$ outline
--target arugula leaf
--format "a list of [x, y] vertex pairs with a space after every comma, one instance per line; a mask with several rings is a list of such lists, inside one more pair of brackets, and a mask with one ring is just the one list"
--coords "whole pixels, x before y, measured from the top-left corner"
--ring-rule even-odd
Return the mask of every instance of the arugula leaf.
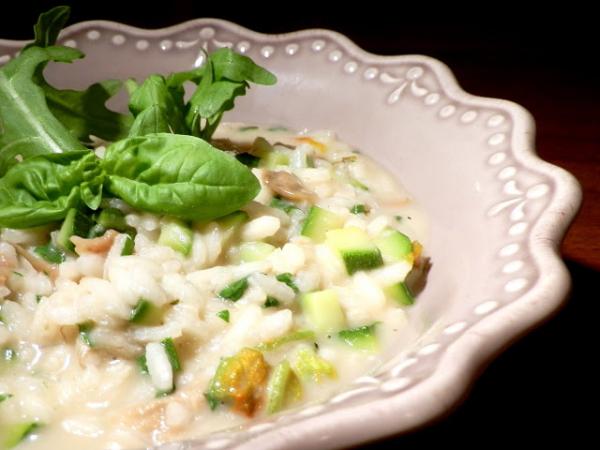
[[183, 86], [184, 82], [191, 81], [198, 85], [201, 78], [205, 71], [205, 66], [202, 66], [188, 71], [176, 72], [172, 73], [166, 77], [166, 82], [168, 87], [178, 89]]
[[169, 79], [172, 85], [190, 80], [197, 83], [198, 87], [190, 99], [186, 119], [187, 124], [192, 134], [208, 140], [216, 129], [222, 117], [223, 113], [233, 108], [235, 98], [244, 95], [249, 87], [248, 82], [268, 85], [276, 83], [276, 77], [265, 69], [255, 64], [250, 58], [238, 54], [227, 48], [222, 48], [209, 55], [204, 66], [198, 71], [187, 72], [182, 75], [172, 75]]
[[105, 106], [106, 102], [122, 88], [122, 82], [118, 80], [108, 80], [93, 84], [87, 89], [83, 91], [70, 90], [60, 90], [51, 86], [40, 76], [37, 80], [37, 84], [43, 88], [47, 103], [50, 110], [57, 119], [78, 139], [83, 142], [90, 142], [89, 136], [93, 135], [108, 141], [114, 141], [126, 137], [132, 125], [133, 119], [130, 115], [124, 115], [110, 110]]
[[203, 140], [190, 136], [160, 133], [138, 137], [134, 137], [119, 141], [108, 147], [102, 164], [107, 176], [107, 188], [110, 193], [119, 197], [132, 206], [145, 211], [191, 220], [209, 220], [226, 215], [237, 210], [256, 196], [260, 188], [260, 184], [251, 171], [233, 157], [213, 147]]
[[[106, 101], [113, 96], [120, 90], [122, 83], [117, 80], [108, 80], [94, 84], [84, 91], [68, 90], [59, 90], [48, 84], [43, 77], [42, 73], [45, 63], [37, 68], [34, 78], [36, 82], [44, 91], [48, 106], [56, 118], [78, 139], [85, 142], [90, 142], [89, 136], [93, 135], [109, 141], [113, 141], [126, 137], [132, 121], [131, 117], [108, 110], [105, 106]], [[24, 48], [54, 46], [60, 31], [68, 20], [70, 13], [70, 6], [58, 6], [45, 13], [41, 14], [36, 25], [34, 26], [35, 40]]]
[[34, 26], [34, 35], [35, 37], [33, 42], [24, 47], [24, 50], [30, 47], [36, 46], [41, 47], [46, 47], [54, 45], [61, 30], [69, 19], [70, 13], [70, 6], [57, 6], [46, 12], [41, 14], [40, 15], [37, 22]]
[[213, 65], [215, 80], [227, 79], [238, 82], [250, 81], [257, 84], [272, 85], [276, 83], [277, 79], [272, 73], [254, 63], [249, 57], [238, 54], [227, 48], [222, 48], [212, 53], [209, 57]]
[[102, 194], [103, 173], [94, 154], [86, 150], [85, 151], [45, 154], [30, 158], [12, 167], [0, 180], [0, 227], [20, 228], [29, 228], [64, 219], [69, 209], [77, 207], [84, 203], [93, 209], [99, 205]]
[[10, 168], [17, 163], [20, 158], [25, 159], [37, 155], [48, 153], [61, 153], [67, 151], [86, 149], [58, 120], [50, 111], [46, 103], [43, 89], [32, 80], [38, 68], [50, 61], [70, 62], [83, 56], [78, 50], [65, 47], [30, 47], [0, 69], [0, 177]]
[[[142, 84], [133, 91], [129, 104], [129, 109], [136, 116], [135, 129], [129, 134], [134, 137], [133, 131], [139, 133], [140, 131], [147, 132], [153, 128], [148, 125], [155, 123], [157, 128], [149, 132], [164, 132], [168, 131], [179, 134], [188, 134], [189, 132], [184, 119], [184, 92], [182, 86], [168, 86], [165, 78], [160, 75], [151, 75]], [[147, 109], [151, 109], [151, 112], [143, 114]], [[168, 128], [164, 129], [164, 124], [168, 124]], [[141, 119], [138, 118], [142, 115]]]
[[[200, 137], [210, 138], [213, 132], [207, 132], [214, 123], [216, 118], [220, 119], [224, 112], [234, 108], [233, 98], [244, 95], [247, 88], [247, 83], [232, 82], [225, 80], [206, 85], [201, 84], [193, 95], [190, 100], [190, 108], [187, 116], [188, 124], [198, 123], [198, 118], [206, 118], [208, 122], [206, 127], [199, 133]], [[194, 130], [193, 126], [189, 127]]]

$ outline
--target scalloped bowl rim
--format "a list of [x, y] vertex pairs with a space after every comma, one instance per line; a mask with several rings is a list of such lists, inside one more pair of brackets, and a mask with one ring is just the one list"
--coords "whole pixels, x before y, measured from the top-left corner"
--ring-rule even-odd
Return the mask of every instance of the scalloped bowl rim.
[[[236, 449], [279, 449], [297, 445], [306, 448], [337, 448], [408, 431], [428, 423], [448, 412], [460, 402], [486, 364], [498, 353], [535, 326], [550, 318], [565, 303], [570, 286], [570, 277], [559, 251], [560, 244], [581, 203], [581, 189], [575, 177], [565, 170], [539, 158], [535, 151], [535, 124], [531, 115], [525, 108], [511, 101], [468, 94], [459, 85], [449, 67], [437, 59], [422, 55], [382, 56], [365, 51], [343, 34], [330, 30], [316, 28], [278, 34], [259, 33], [229, 21], [215, 18], [199, 18], [168, 27], [156, 29], [144, 29], [112, 21], [98, 20], [80, 22], [66, 27], [60, 34], [69, 34], [91, 26], [96, 26], [129, 33], [139, 37], [157, 38], [208, 24], [221, 25], [240, 35], [264, 42], [276, 42], [319, 35], [329, 37], [361, 62], [388, 64], [401, 63], [409, 59], [426, 65], [433, 71], [447, 96], [457, 101], [476, 102], [480, 105], [502, 109], [513, 119], [512, 148], [515, 159], [528, 169], [547, 176], [556, 183], [554, 195], [532, 228], [529, 242], [531, 255], [539, 269], [540, 279], [528, 292], [494, 311], [467, 329], [444, 350], [433, 373], [408, 389], [381, 400], [369, 400], [369, 410], [365, 412], [364, 405], [352, 405], [320, 417], [309, 417], [276, 430], [267, 430], [235, 446]], [[21, 46], [30, 41], [0, 39], [0, 45], [11, 47]], [[309, 435], [329, 438], [310, 443]], [[333, 422], [335, 422], [335, 436], [329, 436]], [[404, 413], [398, 417], [395, 412]]]

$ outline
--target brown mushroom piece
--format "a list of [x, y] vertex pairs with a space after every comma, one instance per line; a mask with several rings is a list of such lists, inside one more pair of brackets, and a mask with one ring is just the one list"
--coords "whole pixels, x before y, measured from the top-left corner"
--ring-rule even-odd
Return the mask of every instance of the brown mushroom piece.
[[70, 241], [74, 244], [76, 254], [81, 255], [87, 253], [103, 253], [108, 251], [114, 243], [114, 239], [120, 234], [113, 229], [106, 231], [104, 235], [96, 238], [84, 238], [74, 235], [70, 237]]
[[24, 248], [20, 244], [15, 244], [14, 246], [18, 254], [28, 261], [31, 265], [36, 271], [44, 273], [49, 276], [52, 280], [56, 279], [58, 275], [58, 268], [56, 264], [51, 264], [34, 254]]
[[316, 199], [316, 195], [304, 185], [300, 179], [295, 175], [291, 173], [283, 171], [276, 171], [266, 170], [262, 181], [274, 192], [284, 198], [294, 201], [303, 201], [314, 202]]
[[252, 153], [253, 144], [249, 143], [243, 143], [235, 142], [229, 139], [224, 138], [220, 139], [212, 139], [211, 144], [215, 147], [223, 151], [232, 152], [236, 154], [247, 153]]

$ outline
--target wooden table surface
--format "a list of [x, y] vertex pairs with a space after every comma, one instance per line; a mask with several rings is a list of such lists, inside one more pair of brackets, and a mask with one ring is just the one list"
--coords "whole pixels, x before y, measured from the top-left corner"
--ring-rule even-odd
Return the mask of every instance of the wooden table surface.
[[[228, 4], [171, 0], [164, 8], [116, 6], [109, 1], [80, 4], [74, 8], [74, 21], [100, 18], [120, 21], [143, 27], [163, 27], [196, 17], [218, 17], [228, 19], [258, 31], [274, 33], [313, 27], [331, 28], [346, 34], [368, 51], [381, 54], [423, 53], [438, 58], [450, 66], [463, 88], [472, 94], [509, 99], [521, 104], [533, 114], [537, 125], [537, 149], [541, 157], [568, 170], [579, 179], [584, 193], [583, 205], [561, 248], [573, 280], [573, 292], [565, 308], [545, 324], [519, 340], [491, 363], [478, 380], [462, 405], [447, 417], [418, 431], [360, 447], [375, 449], [391, 447], [422, 448], [427, 445], [469, 443], [475, 435], [493, 439], [495, 443], [532, 442], [540, 446], [554, 443], [557, 439], [568, 438], [573, 449], [585, 437], [581, 405], [592, 393], [591, 369], [587, 361], [599, 354], [592, 346], [591, 329], [597, 329], [600, 273], [600, 72], [593, 70], [594, 59], [598, 54], [593, 12], [578, 8], [546, 8], [545, 14], [524, 15], [521, 8], [513, 5], [489, 3], [493, 10], [482, 10], [479, 16], [468, 15], [452, 16], [451, 8], [435, 9], [419, 4], [398, 3], [394, 6], [380, 6], [379, 12], [368, 8], [347, 9], [343, 12], [311, 5], [299, 10], [297, 6], [279, 4], [276, 8], [278, 16], [273, 18], [273, 7], [231, 8]], [[26, 2], [19, 2], [14, 20], [8, 22], [2, 17], [2, 37], [27, 38], [39, 9]], [[594, 400], [591, 414], [597, 417]]]

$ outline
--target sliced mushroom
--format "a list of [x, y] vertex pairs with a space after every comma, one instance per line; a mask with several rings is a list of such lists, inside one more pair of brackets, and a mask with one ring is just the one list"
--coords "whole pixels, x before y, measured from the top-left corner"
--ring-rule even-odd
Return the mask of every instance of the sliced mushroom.
[[273, 144], [273, 147], [277, 146], [281, 146], [289, 149], [294, 150], [296, 149], [296, 146], [286, 143], [278, 141]]
[[75, 252], [79, 255], [90, 253], [103, 253], [108, 252], [112, 246], [115, 238], [120, 234], [114, 230], [107, 230], [103, 236], [89, 239], [78, 236], [71, 236], [70, 240], [75, 246]]
[[18, 244], [15, 244], [14, 246], [18, 254], [28, 261], [31, 265], [36, 271], [44, 273], [49, 276], [53, 280], [57, 279], [58, 274], [58, 266], [55, 264], [51, 264], [34, 254], [30, 252]]
[[229, 139], [224, 138], [222, 139], [212, 139], [211, 142], [212, 145], [220, 150], [233, 152], [237, 154], [244, 153], [252, 153], [253, 146], [252, 143], [244, 143], [234, 142]]
[[283, 171], [275, 171], [267, 170], [264, 174], [263, 179], [264, 183], [274, 192], [279, 195], [290, 200], [297, 201], [303, 201], [314, 202], [316, 199], [316, 195], [304, 185], [300, 179], [295, 175], [291, 173]]

